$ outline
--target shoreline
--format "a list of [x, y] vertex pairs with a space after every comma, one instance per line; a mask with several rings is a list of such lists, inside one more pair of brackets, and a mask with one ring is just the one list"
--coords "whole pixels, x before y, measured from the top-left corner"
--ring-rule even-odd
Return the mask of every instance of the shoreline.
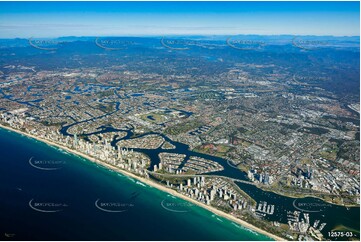
[[0, 124], [0, 128], [20, 134], [34, 139], [44, 143], [48, 145], [62, 149], [70, 153], [86, 159], [92, 162], [119, 173], [137, 180], [150, 186], [174, 196], [192, 203], [209, 211], [217, 215], [227, 219], [240, 225], [247, 229], [250, 229], [260, 234], [264, 235], [277, 241], [287, 241], [285, 239], [261, 229], [245, 221], [219, 210], [215, 208], [190, 198], [171, 189], [163, 186], [151, 180], [138, 176], [114, 166], [98, 160], [92, 157], [75, 150], [69, 148], [48, 140], [43, 139], [16, 129]]

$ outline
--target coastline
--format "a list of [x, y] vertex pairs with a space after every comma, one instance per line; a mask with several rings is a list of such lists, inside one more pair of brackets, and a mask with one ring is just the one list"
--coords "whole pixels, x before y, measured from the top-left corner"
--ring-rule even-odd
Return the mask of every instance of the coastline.
[[14, 132], [34, 139], [42, 142], [48, 145], [62, 149], [72, 154], [79, 156], [99, 165], [117, 172], [129, 177], [133, 178], [143, 183], [174, 196], [192, 203], [209, 211], [217, 215], [227, 219], [246, 228], [271, 238], [277, 241], [285, 241], [285, 239], [261, 229], [245, 221], [219, 210], [215, 208], [190, 198], [171, 189], [163, 186], [151, 180], [138, 176], [114, 166], [98, 160], [94, 158], [80, 152], [61, 145], [56, 143], [24, 132], [4, 125], [0, 124], [0, 128]]

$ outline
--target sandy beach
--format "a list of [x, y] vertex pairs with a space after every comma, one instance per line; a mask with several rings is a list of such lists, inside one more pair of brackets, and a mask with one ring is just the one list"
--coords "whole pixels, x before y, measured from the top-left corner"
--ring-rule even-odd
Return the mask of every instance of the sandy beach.
[[278, 236], [274, 235], [255, 226], [231, 215], [207, 205], [181, 194], [169, 188], [163, 186], [153, 181], [135, 175], [129, 172], [123, 170], [119, 168], [103, 162], [95, 159], [87, 155], [77, 151], [61, 145], [48, 140], [43, 139], [35, 136], [0, 124], [0, 127], [9, 130], [26, 136], [45, 143], [52, 146], [62, 149], [70, 153], [74, 154], [110, 169], [120, 173], [124, 175], [135, 179], [143, 183], [155, 188], [192, 203], [209, 211], [217, 215], [225, 218], [244, 227], [252, 230], [256, 232], [267, 236], [277, 241], [285, 241], [285, 239]]

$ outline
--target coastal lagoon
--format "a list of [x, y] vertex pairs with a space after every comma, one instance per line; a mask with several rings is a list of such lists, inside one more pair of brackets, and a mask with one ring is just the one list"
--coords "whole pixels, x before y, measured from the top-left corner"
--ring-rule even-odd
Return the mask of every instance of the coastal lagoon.
[[2, 239], [25, 240], [195, 240], [271, 240], [270, 238], [245, 228], [195, 205], [110, 170], [84, 159], [38, 141], [0, 128], [1, 167], [0, 172], [0, 221], [0, 235]]

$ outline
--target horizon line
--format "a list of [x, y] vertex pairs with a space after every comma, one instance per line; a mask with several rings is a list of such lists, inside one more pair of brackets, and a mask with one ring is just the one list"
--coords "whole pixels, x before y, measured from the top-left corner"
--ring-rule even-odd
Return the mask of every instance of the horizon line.
[[49, 37], [51, 36], [43, 37], [38, 37], [34, 36], [26, 37], [0, 37], [0, 39], [21, 39], [42, 38], [50, 39], [59, 38], [67, 38], [71, 37], [76, 38], [86, 38], [109, 37], [146, 37], [150, 38], [151, 37], [155, 38], [170, 37], [174, 36], [176, 37], [189, 36], [210, 37], [215, 36], [213, 37], [218, 37], [229, 36], [227, 37], [236, 36], [265, 36], [269, 37], [276, 36], [301, 36], [324, 37], [359, 37], [359, 39], [361, 35], [333, 35], [331, 34], [327, 35], [305, 34], [253, 34], [249, 33], [251, 34], [178, 34], [160, 35], [152, 34], [136, 35], [132, 34], [116, 35], [67, 35], [57, 36]]

